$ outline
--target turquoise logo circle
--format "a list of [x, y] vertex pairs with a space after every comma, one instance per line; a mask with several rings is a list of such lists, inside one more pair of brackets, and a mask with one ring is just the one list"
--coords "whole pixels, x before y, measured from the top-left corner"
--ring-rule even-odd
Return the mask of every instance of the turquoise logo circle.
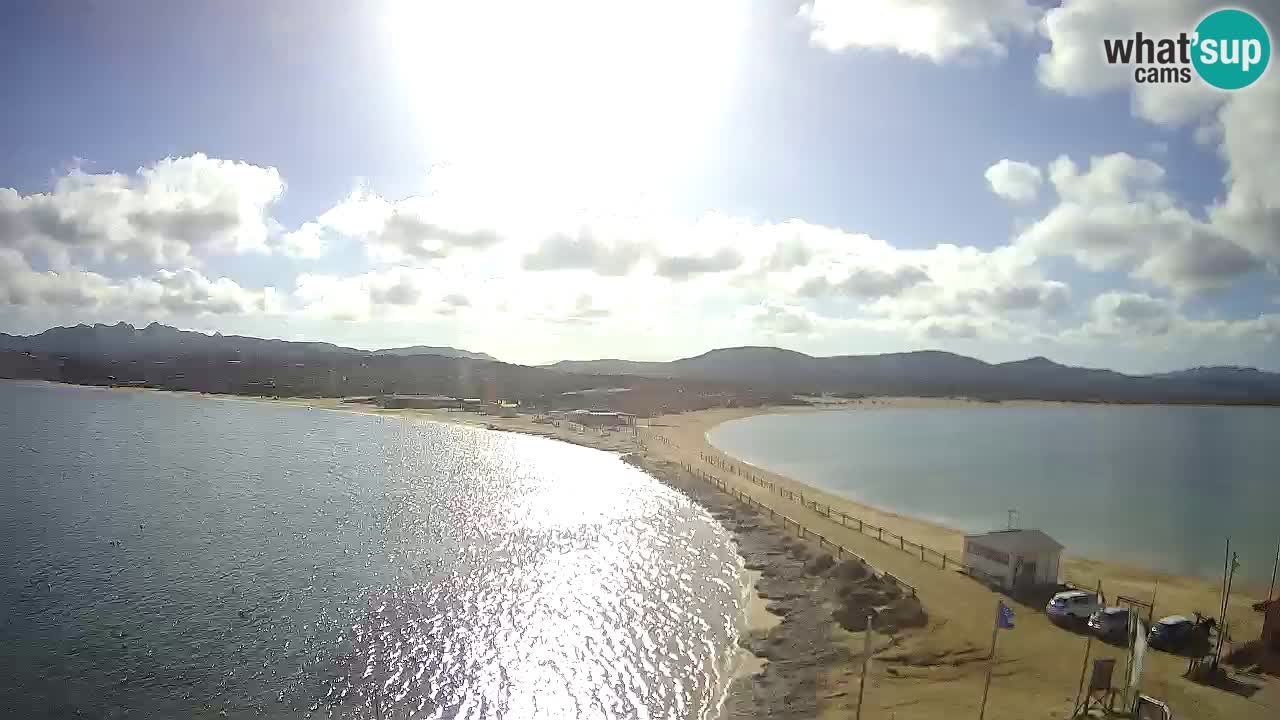
[[1251, 85], [1262, 76], [1268, 65], [1270, 53], [1270, 40], [1266, 27], [1250, 13], [1236, 9], [1222, 9], [1209, 14], [1196, 26], [1196, 38], [1191, 60], [1202, 79], [1212, 86], [1226, 90], [1238, 90]]

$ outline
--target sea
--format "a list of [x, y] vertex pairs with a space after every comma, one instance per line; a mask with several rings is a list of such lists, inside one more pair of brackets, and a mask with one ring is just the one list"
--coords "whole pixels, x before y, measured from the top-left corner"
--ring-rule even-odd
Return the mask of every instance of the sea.
[[135, 718], [679, 718], [715, 718], [734, 667], [745, 594], [732, 538], [703, 509], [615, 455], [540, 438], [455, 425], [235, 399], [8, 381], [0, 387], [0, 717]]
[[1222, 577], [1228, 539], [1241, 564], [1236, 579], [1265, 593], [1274, 569], [1280, 535], [1280, 408], [1068, 405], [1064, 406], [987, 405], [926, 408], [867, 407], [855, 409], [755, 416], [717, 426], [708, 439], [723, 451], [758, 466], [876, 507], [923, 518], [972, 533], [1016, 526], [1041, 529], [1065, 545], [1068, 555], [1114, 560], [1159, 571], [1210, 578]]

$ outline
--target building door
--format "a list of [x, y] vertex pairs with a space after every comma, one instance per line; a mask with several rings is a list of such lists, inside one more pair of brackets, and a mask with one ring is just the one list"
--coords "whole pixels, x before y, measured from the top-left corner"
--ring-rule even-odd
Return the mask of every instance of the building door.
[[1022, 589], [1028, 589], [1037, 586], [1036, 576], [1037, 564], [1033, 561], [1029, 562], [1019, 559], [1015, 577], [1015, 588]]

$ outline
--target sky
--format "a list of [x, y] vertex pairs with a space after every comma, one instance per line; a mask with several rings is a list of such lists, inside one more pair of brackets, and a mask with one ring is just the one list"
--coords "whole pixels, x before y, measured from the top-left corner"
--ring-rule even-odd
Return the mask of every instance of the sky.
[[[1273, 70], [1243, 90], [1134, 83], [1133, 70], [1104, 63], [1102, 39], [1187, 32], [1219, 4], [1202, 0], [861, 0], [645, 0], [250, 2], [17, 0], [0, 11], [0, 283], [0, 332], [30, 334], [55, 325], [126, 322], [377, 348], [418, 344], [455, 346], [524, 364], [599, 358], [667, 360], [734, 345], [775, 345], [823, 356], [942, 349], [997, 362], [1041, 355], [1066, 363], [1147, 372], [1222, 363], [1280, 370], [1280, 81]], [[1280, 29], [1280, 7], [1256, 0], [1233, 3]]]

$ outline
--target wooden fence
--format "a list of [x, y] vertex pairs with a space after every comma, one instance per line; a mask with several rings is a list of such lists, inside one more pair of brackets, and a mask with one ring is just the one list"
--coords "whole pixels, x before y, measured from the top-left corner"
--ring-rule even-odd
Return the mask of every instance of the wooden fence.
[[851, 529], [856, 528], [860, 533], [874, 537], [881, 542], [920, 557], [921, 562], [930, 562], [944, 569], [954, 568], [965, 573], [972, 573], [973, 569], [954, 557], [919, 543], [910, 540], [883, 527], [876, 525], [820, 502], [806, 498], [803, 492], [798, 492], [755, 475], [748, 468], [711, 454], [700, 452], [699, 457], [708, 464], [739, 476], [788, 500], [796, 502], [820, 515]]
[[731, 486], [720, 478], [683, 463], [684, 469], [692, 476], [713, 486], [751, 508], [767, 514], [776, 521], [780, 521], [784, 529], [795, 531], [799, 538], [817, 540], [819, 547], [831, 550], [837, 561], [846, 558], [856, 559], [877, 575], [895, 583], [914, 596], [918, 593], [915, 587], [892, 574], [877, 569], [862, 556], [804, 525], [800, 521], [778, 512], [772, 507], [757, 500], [749, 494]]

